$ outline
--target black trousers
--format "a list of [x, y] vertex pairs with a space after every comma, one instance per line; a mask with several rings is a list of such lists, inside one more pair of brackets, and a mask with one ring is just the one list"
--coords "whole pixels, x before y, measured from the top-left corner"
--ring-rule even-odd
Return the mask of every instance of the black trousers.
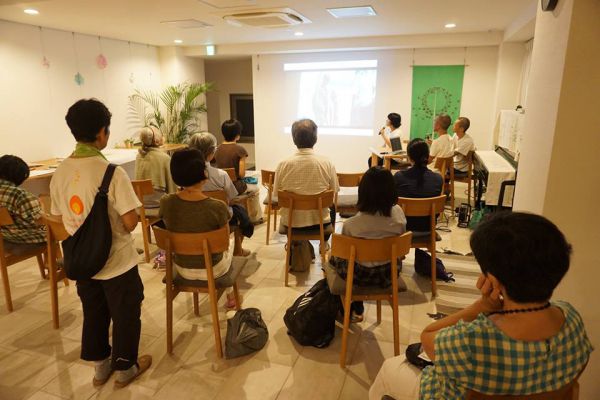
[[143, 292], [144, 288], [136, 266], [125, 273], [108, 280], [77, 280], [77, 291], [82, 303], [84, 318], [82, 336], [81, 359], [88, 361], [98, 361], [103, 360], [111, 356], [111, 347], [109, 343], [109, 328], [111, 320], [113, 324], [112, 339], [112, 369], [117, 370], [126, 370], [137, 363], [141, 326], [141, 303], [144, 298]]
[[249, 238], [253, 236], [254, 230], [254, 224], [251, 222], [246, 209], [242, 205], [235, 204], [231, 206], [233, 213], [233, 215], [229, 223], [233, 225], [239, 226], [241, 231], [244, 236]]
[[[330, 225], [333, 225], [335, 231], [336, 214], [338, 213], [333, 205], [329, 208], [331, 222], [329, 223], [324, 223], [324, 227], [326, 227]], [[298, 227], [292, 228], [296, 231], [309, 231], [316, 230], [320, 229], [320, 225], [315, 225], [302, 227]], [[328, 241], [331, 235], [326, 233], [324, 236], [324, 241]]]

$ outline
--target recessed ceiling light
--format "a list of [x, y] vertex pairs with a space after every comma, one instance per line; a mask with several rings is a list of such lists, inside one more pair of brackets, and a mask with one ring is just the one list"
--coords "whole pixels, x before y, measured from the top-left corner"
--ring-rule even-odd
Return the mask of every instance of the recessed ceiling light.
[[445, 24], [445, 28], [455, 28], [456, 26], [456, 24], [454, 23], [447, 23], [449, 24]]
[[179, 39], [175, 39], [174, 42], [176, 44], [182, 44], [183, 42], [183, 40]]
[[25, 13], [29, 15], [38, 15], [39, 13], [39, 11], [35, 9], [29, 8], [27, 9], [25, 9], [24, 12]]
[[215, 45], [206, 45], [206, 55], [209, 56], [214, 56], [216, 54], [216, 50]]
[[348, 18], [361, 17], [376, 16], [377, 14], [374, 9], [370, 6], [360, 6], [356, 7], [348, 7], [332, 8], [326, 9], [330, 14], [336, 18]]
[[305, 34], [302, 32], [298, 31], [293, 34], [296, 36], [302, 36]]

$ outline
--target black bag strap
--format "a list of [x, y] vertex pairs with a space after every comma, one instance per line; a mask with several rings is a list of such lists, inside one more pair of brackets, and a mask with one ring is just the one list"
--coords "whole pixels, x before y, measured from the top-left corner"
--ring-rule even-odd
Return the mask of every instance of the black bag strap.
[[108, 194], [109, 188], [110, 183], [114, 174], [115, 168], [116, 170], [116, 165], [112, 163], [108, 165], [103, 178], [102, 183], [99, 189], [99, 192], [103, 194]]

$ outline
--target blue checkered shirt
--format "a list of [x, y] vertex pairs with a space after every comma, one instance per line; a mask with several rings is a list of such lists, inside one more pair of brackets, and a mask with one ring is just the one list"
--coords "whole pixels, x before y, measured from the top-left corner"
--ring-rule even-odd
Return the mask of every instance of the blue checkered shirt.
[[565, 315], [565, 322], [560, 332], [553, 337], [546, 340], [529, 342], [511, 339], [499, 329], [483, 313], [470, 323], [460, 321], [455, 325], [441, 330], [435, 337], [435, 366], [426, 368], [422, 374], [420, 390], [420, 399], [464, 399], [468, 389], [490, 395], [508, 394], [513, 395], [524, 395], [556, 390], [566, 385], [575, 378], [585, 365], [593, 348], [586, 334], [581, 317], [571, 305], [565, 302], [553, 302], [553, 305], [560, 307]]

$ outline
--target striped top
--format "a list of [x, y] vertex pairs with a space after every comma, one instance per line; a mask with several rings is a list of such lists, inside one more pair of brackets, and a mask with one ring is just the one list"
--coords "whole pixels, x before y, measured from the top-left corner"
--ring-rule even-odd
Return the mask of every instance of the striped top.
[[489, 395], [505, 394], [514, 395], [524, 395], [556, 390], [566, 385], [574, 379], [585, 365], [593, 348], [586, 334], [582, 319], [578, 313], [568, 302], [552, 302], [561, 309], [566, 317], [562, 329], [554, 336], [542, 341], [524, 341], [512, 339], [495, 326], [487, 316], [480, 314], [474, 321], [467, 323], [460, 321], [455, 325], [441, 330], [435, 337], [435, 366], [424, 369], [421, 381], [420, 399], [461, 399], [466, 397], [466, 393], [469, 389]]

